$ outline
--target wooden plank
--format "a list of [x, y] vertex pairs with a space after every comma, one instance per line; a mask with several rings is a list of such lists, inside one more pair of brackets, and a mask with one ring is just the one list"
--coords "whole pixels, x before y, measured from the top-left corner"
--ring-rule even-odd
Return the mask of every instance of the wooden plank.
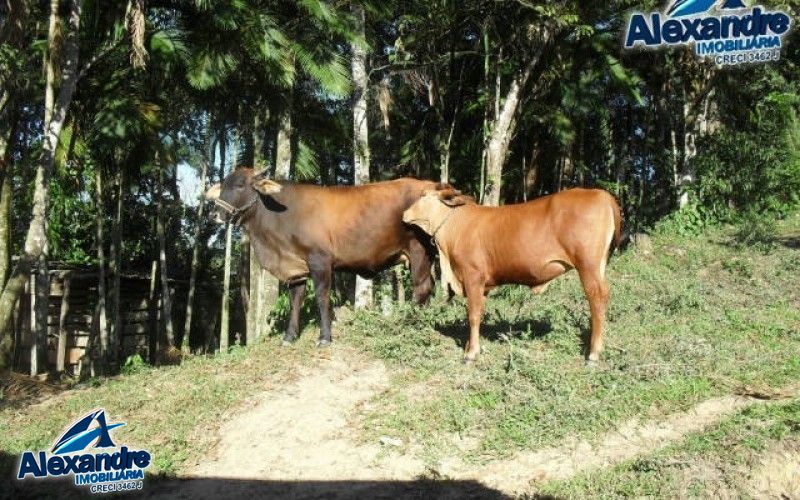
[[147, 322], [149, 318], [149, 311], [145, 310], [144, 311], [128, 312], [122, 314], [122, 318], [124, 323], [136, 323]]
[[72, 342], [70, 342], [69, 346], [72, 347], [86, 348], [89, 342], [90, 335], [84, 335], [80, 336], [72, 337]]
[[85, 351], [83, 348], [71, 348], [67, 350], [67, 360], [69, 365], [77, 365], [81, 359], [84, 355]]
[[148, 356], [151, 364], [155, 365], [156, 361], [158, 330], [158, 316], [160, 309], [156, 303], [156, 278], [158, 262], [153, 259], [151, 266], [150, 285], [148, 299], [148, 305], [150, 313], [150, 330], [148, 350]]
[[138, 324], [128, 324], [124, 325], [123, 329], [123, 336], [134, 335], [146, 335], [150, 333], [151, 329], [151, 325], [148, 323], [140, 323]]
[[148, 344], [146, 336], [139, 335], [135, 336], [129, 336], [123, 337], [123, 341], [122, 344], [123, 350], [128, 351], [134, 348], [140, 349], [146, 349]]
[[30, 375], [35, 377], [38, 373], [38, 342], [36, 324], [36, 287], [35, 274], [30, 275], [30, 333], [31, 337], [30, 342]]
[[63, 372], [65, 368], [67, 345], [67, 332], [65, 327], [67, 315], [69, 311], [70, 293], [70, 279], [69, 275], [64, 276], [63, 289], [63, 298], [61, 302], [61, 307], [58, 326], [58, 343], [56, 368], [58, 372]]

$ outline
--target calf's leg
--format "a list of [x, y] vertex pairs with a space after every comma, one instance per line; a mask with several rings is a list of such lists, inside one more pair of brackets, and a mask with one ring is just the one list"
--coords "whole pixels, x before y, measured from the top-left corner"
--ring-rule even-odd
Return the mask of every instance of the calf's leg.
[[329, 257], [322, 255], [311, 256], [308, 261], [310, 272], [315, 288], [315, 294], [320, 317], [320, 334], [317, 347], [325, 347], [331, 344], [331, 322], [330, 293], [332, 274], [332, 264]]
[[433, 287], [431, 272], [431, 262], [429, 254], [423, 245], [415, 239], [410, 241], [409, 246], [409, 263], [413, 287], [413, 298], [418, 304], [423, 305], [427, 303], [431, 295]]
[[484, 293], [485, 289], [483, 281], [477, 279], [465, 284], [467, 299], [468, 317], [470, 330], [469, 339], [465, 346], [464, 364], [468, 364], [476, 360], [480, 352], [480, 343], [479, 338], [480, 330], [480, 326], [486, 298]]
[[306, 284], [305, 280], [300, 282], [291, 284], [289, 289], [290, 297], [290, 316], [286, 331], [283, 340], [283, 345], [289, 345], [297, 340], [299, 332], [299, 318], [303, 300], [305, 296], [306, 288]]
[[582, 284], [590, 306], [591, 320], [591, 329], [587, 359], [587, 364], [592, 364], [598, 361], [603, 347], [603, 338], [604, 322], [610, 294], [607, 282], [599, 266], [591, 266], [587, 268], [579, 268], [578, 270]]

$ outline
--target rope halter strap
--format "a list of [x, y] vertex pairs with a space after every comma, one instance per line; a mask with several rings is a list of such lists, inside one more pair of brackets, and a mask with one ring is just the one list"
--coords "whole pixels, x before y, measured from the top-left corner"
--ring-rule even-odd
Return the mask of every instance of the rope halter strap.
[[214, 199], [214, 204], [229, 215], [230, 219], [230, 222], [236, 226], [239, 226], [243, 215], [259, 200], [259, 194], [255, 194], [246, 204], [241, 207], [235, 207], [229, 203], [219, 198]]
[[436, 228], [431, 235], [433, 241], [438, 247], [438, 243], [436, 240], [436, 235], [454, 213], [458, 207], [450, 207], [448, 214]]

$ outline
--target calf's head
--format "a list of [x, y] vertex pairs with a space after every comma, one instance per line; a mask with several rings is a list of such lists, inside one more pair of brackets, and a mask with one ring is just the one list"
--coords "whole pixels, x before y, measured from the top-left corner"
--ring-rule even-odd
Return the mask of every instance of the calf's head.
[[425, 191], [419, 200], [409, 207], [403, 214], [403, 222], [417, 226], [429, 235], [433, 235], [441, 226], [452, 210], [462, 205], [475, 203], [474, 199], [447, 185], [441, 189]]
[[215, 206], [210, 215], [211, 219], [218, 223], [230, 222], [236, 224], [241, 223], [254, 209], [256, 203], [260, 202], [260, 194], [269, 195], [281, 191], [282, 186], [249, 168], [239, 168], [226, 177], [221, 184], [214, 184], [204, 195], [207, 200], [214, 202]]

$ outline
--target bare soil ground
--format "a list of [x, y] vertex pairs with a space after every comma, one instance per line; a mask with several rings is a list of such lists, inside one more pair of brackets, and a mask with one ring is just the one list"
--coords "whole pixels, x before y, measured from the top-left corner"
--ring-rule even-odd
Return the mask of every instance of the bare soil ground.
[[[574, 439], [553, 447], [516, 453], [509, 458], [478, 465], [466, 463], [455, 453], [432, 468], [416, 453], [414, 443], [365, 443], [358, 439], [356, 425], [365, 406], [390, 386], [390, 374], [381, 362], [367, 359], [350, 348], [338, 345], [303, 369], [295, 381], [280, 389], [265, 392], [247, 402], [238, 413], [220, 428], [216, 444], [178, 479], [161, 483], [151, 491], [151, 496], [159, 498], [203, 498], [265, 496], [300, 498], [352, 498], [365, 496], [387, 498], [433, 494], [438, 497], [503, 497], [535, 492], [537, 483], [552, 480], [564, 480], [586, 470], [608, 467], [674, 443], [690, 433], [701, 431], [738, 410], [769, 401], [761, 397], [732, 395], [707, 400], [687, 410], [653, 421], [631, 420], [591, 442]], [[800, 454], [796, 448], [778, 449], [764, 457], [763, 466], [753, 475], [752, 488], [755, 496], [798, 495]], [[797, 390], [782, 391], [784, 396], [797, 395]]]

